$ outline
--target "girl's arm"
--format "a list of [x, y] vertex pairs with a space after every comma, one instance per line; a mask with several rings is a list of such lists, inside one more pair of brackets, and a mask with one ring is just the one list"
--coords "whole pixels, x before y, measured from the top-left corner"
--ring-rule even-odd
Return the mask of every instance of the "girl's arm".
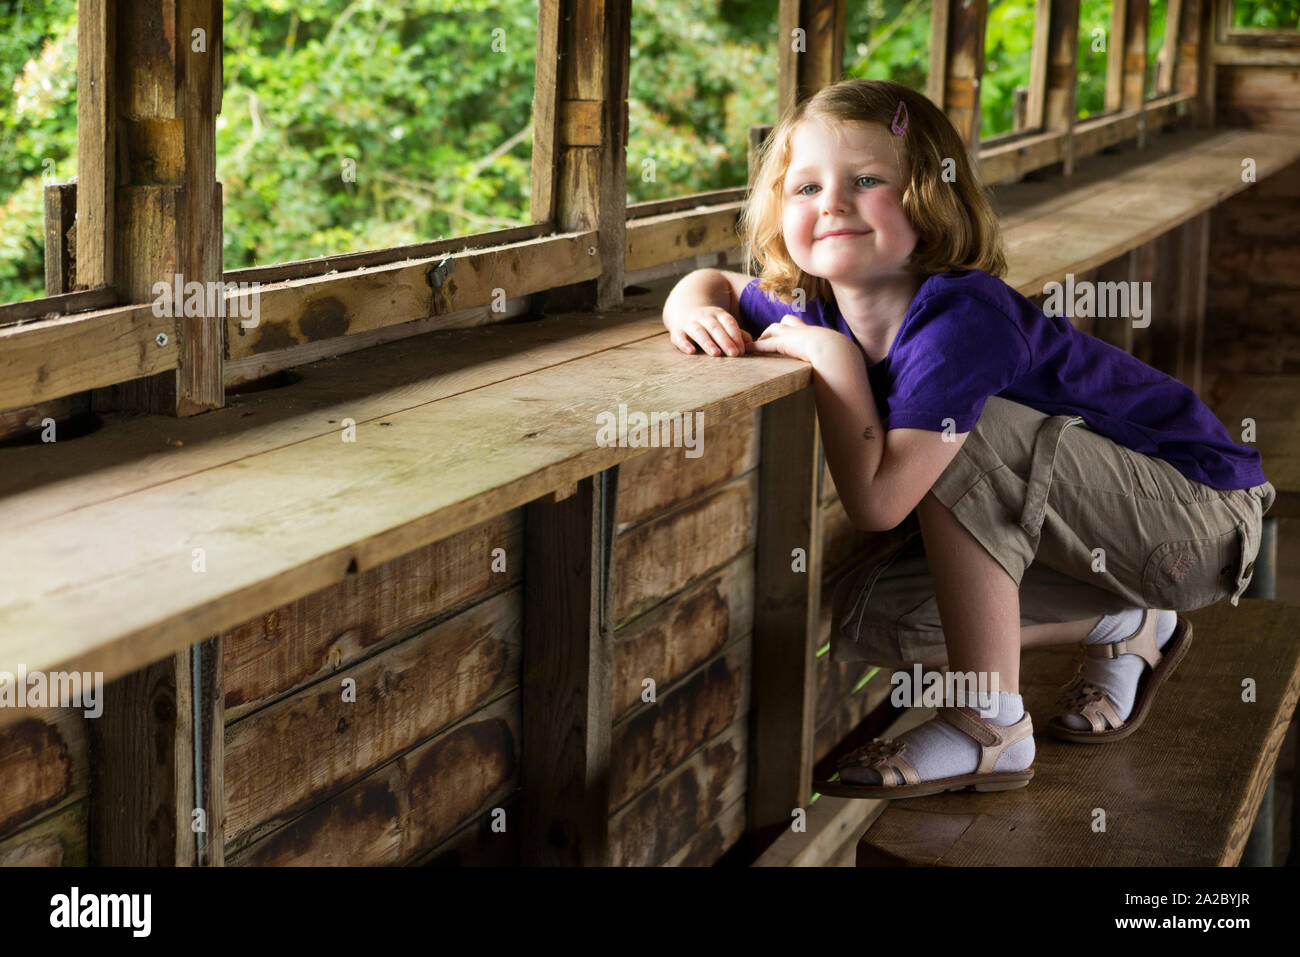
[[870, 385], [863, 356], [856, 346], [841, 336], [818, 338], [809, 358], [813, 365], [813, 387], [826, 458], [842, 504], [856, 529], [881, 532], [896, 527], [914, 509], [956, 455], [969, 433], [946, 436], [940, 432], [903, 428], [884, 432]]
[[709, 268], [696, 270], [683, 277], [674, 287], [665, 301], [662, 317], [672, 343], [682, 352], [693, 355], [696, 345], [709, 355], [743, 355], [752, 336], [741, 328], [737, 318], [740, 294], [750, 280], [742, 274]]

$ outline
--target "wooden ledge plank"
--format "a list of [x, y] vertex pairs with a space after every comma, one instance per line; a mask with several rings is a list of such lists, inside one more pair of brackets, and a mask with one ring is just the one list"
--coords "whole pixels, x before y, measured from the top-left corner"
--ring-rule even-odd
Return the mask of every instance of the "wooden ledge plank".
[[[1014, 213], [1002, 213], [1009, 265], [1006, 281], [1025, 296], [1041, 293], [1045, 283], [1063, 278], [1067, 272], [1084, 272], [1158, 237], [1251, 185], [1241, 180], [1241, 160], [1248, 155], [1257, 160], [1257, 178], [1269, 176], [1300, 157], [1300, 142], [1276, 135], [1232, 132], [1201, 141], [1196, 147], [1184, 147], [1153, 163], [1109, 171], [1105, 167], [1084, 175], [1064, 193], [1060, 192], [1042, 201], [1018, 206]], [[1003, 194], [998, 205], [1016, 205], [1018, 198], [1041, 196], [1036, 187], [1048, 184], [1031, 184], [1033, 189]]]
[[581, 314], [550, 317], [543, 321], [431, 333], [297, 368], [303, 380], [290, 387], [232, 397], [229, 407], [191, 418], [108, 415], [101, 431], [77, 439], [31, 447], [0, 449], [0, 526], [9, 532], [21, 526], [126, 495], [296, 442], [339, 433], [341, 420], [349, 416], [360, 425], [402, 410], [664, 333], [658, 307], [603, 315]]
[[1199, 129], [1163, 135], [1152, 139], [1147, 150], [1139, 153], [1130, 149], [1116, 154], [1089, 157], [1081, 161], [1074, 174], [1067, 179], [1055, 177], [994, 187], [995, 208], [1005, 229], [1011, 229], [1027, 221], [1052, 215], [1087, 198], [1095, 209], [1107, 192], [1140, 184], [1165, 188], [1178, 185], [1169, 174], [1184, 164], [1201, 165], [1208, 158], [1237, 157], [1233, 177], [1243, 190], [1250, 184], [1240, 182], [1240, 159], [1250, 155], [1261, 164], [1257, 177], [1261, 179], [1291, 162], [1300, 150], [1294, 138], [1276, 134], [1242, 130], [1208, 133]]
[[[811, 368], [804, 362], [767, 355], [711, 359], [680, 354], [664, 334], [409, 409], [358, 425], [355, 443], [342, 443], [339, 434], [318, 436], [25, 526], [0, 553], [0, 668], [24, 662], [28, 669], [102, 671], [107, 681], [249, 618], [469, 527], [639, 454], [642, 449], [597, 445], [598, 413], [618, 413], [620, 403], [641, 411], [703, 412], [706, 427], [808, 386]], [[194, 548], [204, 548], [206, 572], [192, 571]]]
[[[1193, 646], [1165, 686], [1142, 728], [1131, 737], [1107, 746], [1080, 745], [1054, 740], [1042, 732], [1056, 696], [1077, 666], [1077, 649], [1071, 646], [1031, 650], [1023, 656], [1022, 693], [1036, 724], [1035, 776], [1027, 788], [986, 794], [956, 793], [891, 802], [859, 844], [859, 863], [960, 866], [981, 865], [1171, 865], [1232, 866], [1238, 862], [1300, 694], [1300, 606], [1244, 598], [1236, 608], [1224, 602], [1186, 614], [1194, 626]], [[1244, 679], [1254, 680], [1255, 701], [1243, 701]], [[1105, 812], [1105, 831], [1093, 829], [1097, 808]]]

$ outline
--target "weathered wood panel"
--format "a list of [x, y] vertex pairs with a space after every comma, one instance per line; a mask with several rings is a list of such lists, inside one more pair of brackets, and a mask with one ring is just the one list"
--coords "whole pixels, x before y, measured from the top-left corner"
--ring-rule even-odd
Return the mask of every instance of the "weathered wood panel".
[[751, 472], [668, 512], [629, 529], [616, 537], [616, 564], [619, 569], [614, 590], [614, 619], [616, 627], [663, 600], [693, 580], [712, 571], [754, 544], [756, 533], [757, 473]]
[[0, 839], [0, 867], [35, 866], [83, 866], [87, 865], [87, 800], [78, 800], [65, 809], [52, 814], [4, 839]]
[[[383, 763], [519, 685], [522, 595], [517, 586], [475, 606], [445, 622], [258, 711], [228, 727], [225, 736], [226, 840], [234, 848], [295, 818]], [[355, 681], [353, 700], [344, 700], [344, 682]]]
[[609, 800], [611, 808], [617, 809], [659, 779], [665, 772], [681, 763], [692, 751], [736, 722], [745, 720], [749, 710], [751, 636], [747, 635], [725, 647], [722, 653], [673, 684], [658, 688], [655, 702], [645, 704], [612, 727]]
[[745, 830], [746, 803], [742, 795], [721, 812], [714, 820], [698, 831], [690, 841], [664, 863], [668, 866], [712, 866], [740, 840]]
[[1209, 215], [1209, 235], [1204, 377], [1207, 388], [1213, 390], [1216, 377], [1241, 373], [1276, 374], [1300, 372], [1300, 163], [1294, 163], [1216, 207]]
[[[630, 525], [683, 502], [706, 489], [732, 479], [756, 467], [758, 462], [759, 413], [755, 411], [715, 423], [704, 421], [702, 433], [696, 437], [700, 454], [694, 457], [686, 456], [686, 449], [671, 447], [652, 450], [620, 464], [617, 515], [618, 531], [625, 531]], [[655, 410], [628, 410], [650, 412]]]
[[1239, 64], [1229, 65], [1220, 64], [1216, 69], [1216, 100], [1217, 122], [1221, 125], [1287, 133], [1300, 133], [1300, 67], [1275, 65], [1268, 66]]
[[[319, 591], [249, 621], [224, 634], [226, 716], [230, 723], [291, 689], [330, 674], [399, 639], [403, 631], [488, 592], [518, 584], [522, 574], [522, 516], [517, 509], [349, 578], [342, 583]], [[504, 549], [504, 571], [494, 571], [494, 549]]]
[[657, 688], [665, 688], [710, 658], [727, 644], [753, 632], [753, 552], [744, 551], [722, 569], [633, 620], [626, 627], [615, 632], [613, 679], [611, 683], [611, 714], [616, 722], [641, 703], [644, 678], [654, 678]]
[[[515, 867], [520, 865], [519, 828], [507, 826], [504, 831], [493, 829], [493, 821], [500, 817], [490, 810], [476, 818], [424, 855], [416, 862], [417, 866], [444, 868], [459, 867]], [[506, 822], [519, 821], [519, 796], [515, 794], [497, 802], [504, 812]]]
[[699, 831], [745, 794], [748, 735], [747, 721], [740, 721], [705, 743], [685, 762], [611, 816], [609, 823], [611, 866], [656, 866], [668, 860], [698, 835]]
[[89, 775], [87, 758], [86, 719], [81, 708], [63, 709], [34, 709], [17, 722], [0, 730], [0, 837], [11, 835], [51, 809], [85, 798]]
[[[364, 865], [409, 863], [480, 815], [502, 804], [517, 789], [521, 722], [519, 693], [511, 692], [429, 741], [401, 755], [322, 804], [227, 859], [229, 865]], [[507, 831], [519, 821], [507, 818]]]

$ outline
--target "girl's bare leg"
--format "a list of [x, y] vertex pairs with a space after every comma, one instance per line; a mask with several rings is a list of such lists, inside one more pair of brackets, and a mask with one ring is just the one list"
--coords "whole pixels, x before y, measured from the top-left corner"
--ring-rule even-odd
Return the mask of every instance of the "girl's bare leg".
[[996, 673], [997, 689], [1018, 694], [1021, 635], [1018, 584], [930, 491], [916, 507], [946, 643], [948, 666], [954, 671], [988, 674], [990, 683]]
[[[1095, 629], [1103, 616], [1067, 622], [1040, 624], [1020, 627], [1020, 648], [1042, 647], [1065, 644], [1079, 644]], [[947, 653], [920, 660], [921, 665], [943, 666], [947, 664]], [[896, 663], [894, 667], [901, 667], [903, 663]]]

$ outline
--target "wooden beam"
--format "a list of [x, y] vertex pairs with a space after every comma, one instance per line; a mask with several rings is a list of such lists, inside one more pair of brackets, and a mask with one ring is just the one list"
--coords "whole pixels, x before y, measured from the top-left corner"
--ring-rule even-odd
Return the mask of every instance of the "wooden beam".
[[195, 863], [197, 850], [191, 825], [194, 807], [193, 736], [193, 698], [189, 648], [108, 683], [101, 690], [103, 714], [88, 723], [91, 772], [89, 828], [89, 860], [92, 865], [127, 866], [189, 866]]
[[1043, 123], [1045, 130], [1063, 133], [1062, 170], [1064, 176], [1072, 175], [1075, 160], [1073, 131], [1077, 117], [1076, 105], [1079, 7], [1079, 0], [1051, 0], [1048, 13], [1049, 25], [1047, 41], [1047, 74], [1044, 94]]
[[[114, 9], [115, 45], [122, 54], [113, 64], [111, 135], [120, 165], [114, 197], [113, 255], [115, 284], [125, 302], [142, 303], [155, 301], [154, 284], [180, 274], [183, 283], [213, 284], [221, 279], [221, 198], [215, 180], [215, 116], [220, 98], [221, 19], [220, 0], [116, 0]], [[172, 339], [181, 351], [177, 367], [164, 373], [100, 389], [92, 398], [96, 410], [127, 409], [186, 416], [223, 404], [222, 348], [223, 324], [204, 313], [209, 298], [203, 295], [198, 315], [187, 315], [194, 303], [174, 304]]]
[[781, 0], [778, 10], [778, 111], [783, 117], [824, 87], [840, 80], [843, 74], [843, 55], [845, 36], [845, 0]]
[[565, 0], [540, 0], [533, 105], [533, 141], [530, 210], [533, 223], [549, 223], [555, 220], [557, 205], [555, 190], [558, 159], [557, 98], [560, 79], [560, 17]]
[[115, 230], [114, 200], [118, 180], [116, 126], [116, 14], [117, 0], [79, 0], [77, 16], [78, 93], [77, 97], [78, 171], [77, 210], [78, 231], [76, 256], [79, 288], [86, 289], [115, 284], [114, 238]]
[[1126, 33], [1128, 22], [1128, 9], [1130, 4], [1147, 2], [1147, 0], [1112, 0], [1110, 30], [1106, 39], [1107, 45], [1107, 72], [1105, 96], [1105, 110], [1109, 112], [1123, 109], [1124, 91], [1125, 54], [1127, 48]]
[[1019, 128], [1027, 130], [1042, 130], [1045, 124], [1045, 99], [1052, 52], [1051, 33], [1053, 23], [1052, 14], [1053, 0], [1035, 0], [1034, 31], [1030, 53], [1031, 59], [1030, 76], [1022, 123]]
[[1208, 261], [1210, 242], [1209, 211], [1205, 211], [1187, 221], [1180, 229], [1182, 244], [1183, 282], [1179, 297], [1191, 330], [1186, 342], [1190, 350], [1190, 357], [1184, 360], [1185, 377], [1179, 377], [1205, 400], [1202, 378], [1207, 296]]
[[1216, 6], [1224, 4], [1225, 0], [1200, 0], [1201, 11], [1197, 21], [1197, 43], [1195, 91], [1197, 95], [1197, 127], [1204, 129], [1215, 129], [1217, 124], [1216, 113], [1216, 74], [1215, 63], [1217, 58], [1218, 44], [1216, 40], [1214, 19]]
[[45, 247], [44, 254], [46, 296], [54, 296], [72, 292], [75, 282], [75, 234], [73, 230], [76, 213], [76, 183], [48, 185], [44, 190], [45, 209], [44, 224]]
[[195, 806], [203, 815], [191, 817], [191, 833], [195, 843], [195, 863], [199, 866], [223, 866], [225, 837], [225, 745], [223, 636], [217, 635], [193, 645], [189, 652], [192, 666], [193, 740], [193, 753]]
[[1123, 37], [1123, 56], [1121, 109], [1138, 113], [1137, 136], [1137, 146], [1140, 151], [1145, 147], [1146, 125], [1143, 113], [1146, 97], [1147, 48], [1150, 4], [1149, 0], [1127, 0], [1125, 12], [1126, 19]]
[[[183, 122], [183, 152], [185, 167], [181, 199], [180, 272], [187, 279], [205, 284], [223, 281], [223, 228], [222, 191], [216, 180], [216, 118], [220, 111], [223, 75], [223, 0], [182, 0], [175, 6], [178, 24], [179, 115]], [[175, 415], [188, 415], [224, 406], [223, 358], [226, 323], [205, 313], [181, 318], [178, 323], [180, 338], [180, 365], [177, 371]]]
[[1173, 78], [1181, 34], [1183, 16], [1186, 5], [1185, 0], [1169, 0], [1166, 16], [1165, 31], [1161, 46], [1161, 56], [1155, 85], [1157, 94], [1170, 93], [1174, 88]]
[[753, 644], [750, 761], [748, 784], [748, 826], [759, 853], [791, 825], [795, 808], [807, 808], [812, 792], [817, 645], [822, 573], [819, 436], [813, 391], [809, 387], [765, 406], [762, 411], [758, 531], [755, 560], [755, 618]]
[[558, 25], [559, 59], [555, 123], [556, 135], [552, 178], [556, 184], [555, 221], [559, 229], [567, 231], [597, 230], [596, 248], [600, 271], [593, 286], [583, 293], [597, 309], [612, 308], [622, 302], [625, 274], [627, 99], [630, 40], [631, 0], [561, 0]]
[[[1197, 90], [1197, 81], [1199, 68], [1200, 34], [1200, 25], [1204, 0], [1180, 0], [1180, 14], [1178, 27], [1176, 53], [1173, 65], [1173, 91], [1186, 94], [1195, 94]], [[1204, 55], [1210, 55], [1208, 49]]]
[[945, 60], [942, 99], [937, 102], [948, 116], [966, 144], [973, 160], [978, 157], [981, 120], [980, 87], [985, 65], [985, 35], [988, 0], [972, 0], [968, 3], [949, 3], [949, 20], [946, 31], [946, 45], [943, 54]]
[[525, 510], [522, 723], [521, 794], [521, 863], [527, 866], [603, 866], [609, 863], [609, 777], [611, 732], [612, 618], [613, 545], [617, 467], [579, 480], [575, 494], [558, 501], [537, 500]]

